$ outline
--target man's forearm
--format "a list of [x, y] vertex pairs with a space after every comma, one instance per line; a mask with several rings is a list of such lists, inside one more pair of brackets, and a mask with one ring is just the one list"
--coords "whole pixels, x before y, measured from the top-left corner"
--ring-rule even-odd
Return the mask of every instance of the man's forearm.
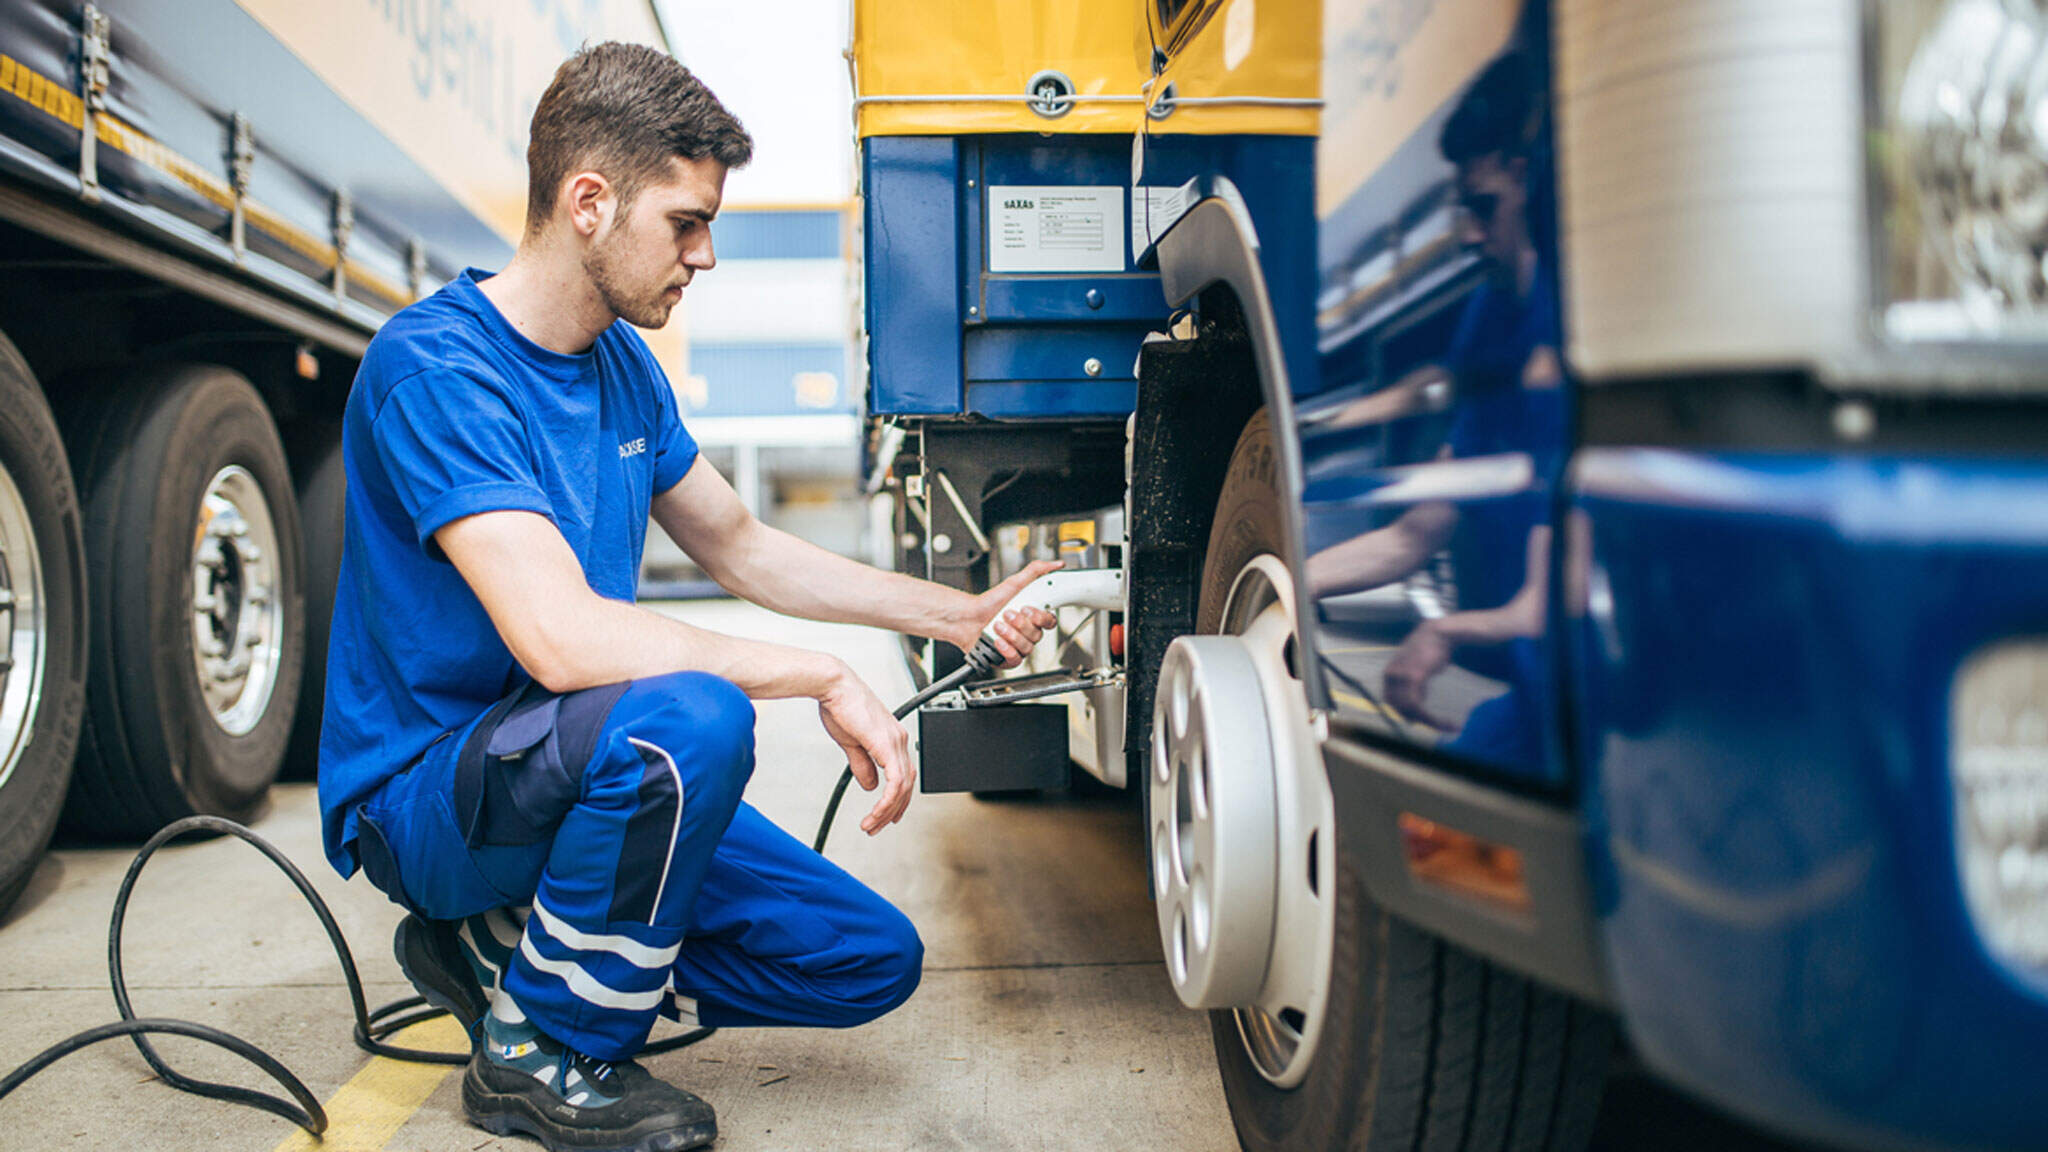
[[1529, 635], [1521, 612], [1511, 605], [1493, 609], [1453, 612], [1429, 623], [1445, 640], [1456, 646], [1488, 646]]
[[730, 548], [711, 558], [710, 575], [729, 591], [773, 611], [808, 619], [864, 625], [959, 643], [979, 622], [974, 619], [974, 598], [967, 593], [910, 576], [883, 571], [836, 554], [756, 521], [755, 526]]
[[1458, 517], [1454, 507], [1446, 502], [1433, 502], [1412, 507], [1392, 523], [1325, 549], [1308, 557], [1308, 571], [1311, 586], [1318, 595], [1340, 595], [1377, 588], [1408, 577], [1445, 545]]
[[529, 674], [551, 691], [560, 692], [681, 671], [704, 671], [731, 681], [751, 698], [818, 697], [845, 671], [841, 662], [827, 655], [785, 646], [737, 638], [699, 628], [631, 604], [606, 599], [592, 594], [560, 610], [529, 652], [519, 655]]
[[486, 609], [503, 642], [524, 669], [547, 689], [562, 692], [681, 671], [701, 671], [721, 676], [755, 698], [821, 695], [842, 688], [852, 676], [841, 661], [826, 655], [722, 635], [622, 602], [603, 598], [591, 589], [576, 557], [558, 530], [544, 517], [525, 511], [498, 511], [461, 518], [441, 528], [434, 537]]

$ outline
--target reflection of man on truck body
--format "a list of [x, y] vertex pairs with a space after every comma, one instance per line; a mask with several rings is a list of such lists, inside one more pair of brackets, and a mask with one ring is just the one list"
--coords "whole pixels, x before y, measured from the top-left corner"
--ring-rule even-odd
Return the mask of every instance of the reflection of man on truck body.
[[[607, 43], [578, 52], [559, 71], [533, 114], [527, 232], [510, 264], [495, 277], [472, 270], [386, 324], [365, 355], [345, 416], [347, 535], [334, 624], [320, 780], [327, 854], [345, 875], [358, 868], [409, 911], [395, 941], [401, 965], [423, 994], [469, 1023], [477, 1044], [462, 1086], [466, 1113], [490, 1131], [533, 1133], [550, 1147], [697, 1148], [716, 1135], [710, 1106], [633, 1065], [658, 1014], [707, 1025], [856, 1025], [897, 1007], [919, 982], [922, 947], [909, 921], [878, 896], [739, 801], [753, 764], [753, 698], [810, 697], [865, 788], [884, 787], [862, 827], [872, 835], [904, 814], [913, 774], [906, 730], [845, 664], [830, 656], [718, 635], [631, 605], [646, 523], [651, 516], [726, 589], [777, 611], [921, 634], [969, 646], [1012, 594], [1049, 567], [1035, 564], [982, 597], [862, 566], [759, 524], [694, 447], [661, 369], [627, 323], [660, 327], [695, 273], [714, 266], [709, 230], [728, 169], [750, 159], [751, 139], [683, 66], [652, 49]], [[1053, 621], [1036, 610], [995, 623], [1013, 663]]]
[[[1462, 238], [1486, 262], [1487, 274], [1461, 313], [1441, 365], [1416, 370], [1393, 387], [1416, 395], [1447, 376], [1456, 389], [1458, 413], [1439, 458], [1465, 458], [1534, 450], [1539, 477], [1562, 442], [1561, 331], [1553, 282], [1533, 232], [1529, 204], [1531, 144], [1539, 138], [1540, 88], [1528, 58], [1513, 53], [1496, 60], [1474, 82], [1444, 126], [1438, 146], [1456, 167]], [[1414, 506], [1390, 524], [1312, 555], [1307, 571], [1319, 597], [1375, 588], [1407, 577], [1462, 537], [1495, 549], [1502, 538], [1526, 538], [1522, 564], [1510, 569], [1489, 556], [1456, 567], [1463, 609], [1423, 621], [1409, 634], [1383, 672], [1387, 703], [1402, 714], [1448, 729], [1431, 718], [1425, 703], [1429, 684], [1461, 648], [1511, 689], [1474, 712], [1453, 745], [1486, 759], [1521, 760], [1535, 753], [1519, 745], [1529, 730], [1520, 695], [1542, 679], [1517, 667], [1536, 654], [1515, 651], [1542, 631], [1550, 534], [1542, 509], [1524, 495], [1495, 506], [1458, 507], [1440, 500]], [[1412, 405], [1407, 396], [1383, 403], [1370, 396], [1363, 401], [1384, 419]], [[1505, 661], [1477, 651], [1510, 644]]]

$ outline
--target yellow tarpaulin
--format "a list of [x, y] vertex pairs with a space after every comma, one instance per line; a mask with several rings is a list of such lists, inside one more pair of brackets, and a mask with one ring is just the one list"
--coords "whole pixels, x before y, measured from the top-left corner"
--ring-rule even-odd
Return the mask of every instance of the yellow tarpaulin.
[[[1152, 126], [1160, 132], [1313, 134], [1319, 81], [1319, 5], [1312, 0], [1237, 0], [1192, 4], [1164, 37], [1150, 27], [1152, 0], [981, 0], [855, 0], [852, 50], [859, 135], [946, 135], [1007, 132], [1132, 133], [1143, 123], [1153, 45], [1173, 46], [1173, 62], [1156, 84], [1174, 83], [1177, 97], [1192, 98]], [[1024, 102], [1034, 76], [1057, 71], [1070, 81], [1075, 99], [1063, 116], [1045, 117]]]

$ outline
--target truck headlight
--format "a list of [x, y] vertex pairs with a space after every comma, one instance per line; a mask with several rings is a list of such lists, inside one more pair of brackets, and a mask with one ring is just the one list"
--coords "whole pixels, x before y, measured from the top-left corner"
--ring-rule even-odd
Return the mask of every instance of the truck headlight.
[[2000, 958], [2048, 976], [2048, 639], [2003, 642], [1974, 654], [1964, 665], [1956, 681], [1952, 701], [1951, 750], [1959, 862], [1968, 908], [1985, 942]]
[[1876, 186], [1876, 302], [1888, 333], [1901, 339], [2041, 338], [2048, 335], [2048, 13], [2040, 0], [1874, 0], [1866, 6], [1871, 24], [1872, 159]]

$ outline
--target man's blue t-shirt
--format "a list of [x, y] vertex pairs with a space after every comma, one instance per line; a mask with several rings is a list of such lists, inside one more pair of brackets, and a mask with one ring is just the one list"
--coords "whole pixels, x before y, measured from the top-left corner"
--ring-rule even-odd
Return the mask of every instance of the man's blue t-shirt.
[[354, 872], [355, 807], [444, 733], [466, 723], [527, 679], [466, 582], [433, 542], [433, 533], [454, 520], [486, 511], [523, 510], [548, 516], [578, 556], [589, 585], [602, 597], [633, 600], [652, 496], [678, 484], [696, 458], [697, 446], [681, 424], [666, 376], [638, 334], [620, 320], [581, 355], [549, 351], [520, 335], [476, 286], [490, 274], [469, 270], [438, 292], [395, 315], [371, 341], [347, 403], [343, 439], [346, 492], [344, 547], [329, 650], [319, 778], [326, 852], [343, 876]]

